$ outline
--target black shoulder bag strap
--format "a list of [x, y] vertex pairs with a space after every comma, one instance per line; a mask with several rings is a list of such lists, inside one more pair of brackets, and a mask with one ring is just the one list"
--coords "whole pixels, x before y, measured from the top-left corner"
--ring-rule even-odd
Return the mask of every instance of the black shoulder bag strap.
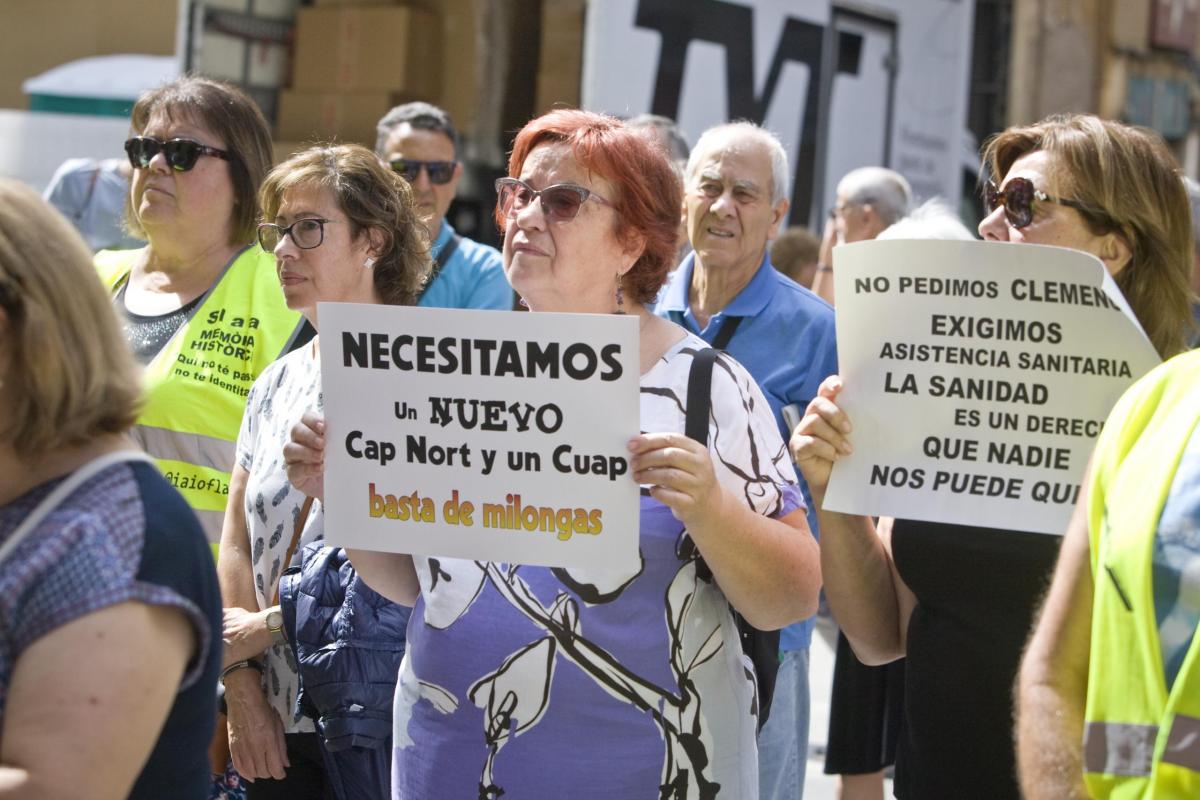
[[414, 304], [418, 303], [432, 285], [457, 249], [462, 239], [461, 235], [455, 233], [438, 254], [428, 278], [421, 291], [418, 295]]
[[[711, 347], [717, 350], [722, 350], [726, 349], [735, 332], [744, 317], [737, 316], [728, 316], [724, 320], [713, 341]], [[683, 312], [676, 310], [672, 310], [667, 313], [670, 320], [682, 327], [688, 329]], [[711, 364], [707, 368], [711, 375]]]
[[[779, 663], [778, 657], [780, 638], [780, 631], [762, 631], [752, 626], [731, 605], [730, 609], [738, 629], [744, 654], [749, 657], [754, 666], [758, 698], [758, 725], [760, 730], [767, 720], [774, 691]], [[721, 351], [715, 348], [705, 348], [695, 355], [689, 372], [685, 418], [685, 432], [688, 437], [707, 446], [713, 366]], [[724, 336], [727, 329], [736, 329], [741, 317], [731, 317], [722, 327], [716, 338], [728, 340], [732, 334]], [[697, 576], [711, 580], [711, 571], [701, 557], [697, 562]]]
[[711, 347], [719, 351], [726, 349], [743, 318], [739, 316], [730, 316], [725, 318], [712, 343]]

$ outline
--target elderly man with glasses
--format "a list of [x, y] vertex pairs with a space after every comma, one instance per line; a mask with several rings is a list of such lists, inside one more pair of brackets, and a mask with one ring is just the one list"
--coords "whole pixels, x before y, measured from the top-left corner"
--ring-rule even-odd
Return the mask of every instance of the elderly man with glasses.
[[464, 168], [457, 158], [458, 134], [448, 114], [440, 108], [424, 102], [411, 102], [393, 108], [378, 122], [376, 152], [411, 184], [420, 213], [425, 219], [435, 265], [433, 274], [418, 302], [418, 306], [506, 310], [512, 308], [513, 294], [504, 274], [501, 255], [495, 248], [476, 242], [457, 233], [445, 218]]
[[912, 192], [907, 180], [896, 171], [882, 167], [870, 166], [852, 170], [838, 182], [835, 205], [830, 211], [830, 221], [826, 228], [820, 262], [811, 290], [830, 303], [834, 303], [831, 250], [833, 246], [875, 239], [882, 231], [908, 214], [912, 206]]

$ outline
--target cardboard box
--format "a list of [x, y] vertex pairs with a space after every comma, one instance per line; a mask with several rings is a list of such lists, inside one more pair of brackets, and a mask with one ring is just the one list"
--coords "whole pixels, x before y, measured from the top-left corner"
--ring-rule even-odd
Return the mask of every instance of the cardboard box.
[[298, 14], [293, 79], [293, 89], [311, 92], [402, 92], [436, 100], [440, 91], [441, 59], [439, 22], [434, 14], [416, 8], [384, 6], [327, 6], [301, 9]]
[[313, 92], [297, 90], [286, 90], [281, 92], [276, 131], [277, 138], [284, 141], [319, 142], [333, 141], [358, 143], [373, 148], [375, 143], [377, 121], [394, 105], [414, 98], [391, 92]]
[[110, 0], [102, 4], [91, 0], [43, 0], [39, 2], [2, 2], [4, 35], [0, 53], [0, 107], [24, 108], [27, 100], [21, 89], [22, 82], [56, 66], [90, 56], [129, 53], [168, 55], [175, 53], [176, 21], [179, 4], [175, 2], [146, 2], [142, 0]]

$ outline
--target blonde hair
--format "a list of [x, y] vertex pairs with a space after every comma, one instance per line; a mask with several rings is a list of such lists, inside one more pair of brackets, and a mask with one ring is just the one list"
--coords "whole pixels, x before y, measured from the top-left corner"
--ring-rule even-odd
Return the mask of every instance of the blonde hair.
[[983, 154], [985, 164], [998, 183], [1020, 157], [1036, 151], [1046, 152], [1055, 159], [1057, 192], [1087, 207], [1080, 213], [1094, 234], [1119, 233], [1129, 245], [1133, 257], [1115, 279], [1157, 351], [1164, 359], [1185, 350], [1187, 333], [1192, 327], [1189, 283], [1194, 251], [1189, 203], [1177, 162], [1162, 138], [1151, 130], [1084, 115], [1054, 115], [1033, 125], [1011, 128], [996, 135], [986, 143]]
[[89, 249], [72, 226], [31, 189], [16, 181], [0, 178], [0, 306], [7, 316], [8, 332], [2, 343], [8, 359], [4, 375], [8, 405], [0, 422], [0, 437], [12, 444], [19, 458], [31, 460], [58, 449], [82, 445], [100, 436], [123, 433], [135, 423], [141, 400], [141, 376], [123, 337], [109, 297], [96, 274]]
[[318, 145], [297, 153], [273, 169], [264, 181], [259, 195], [264, 219], [274, 221], [286, 193], [305, 187], [328, 190], [352, 225], [352, 237], [374, 230], [383, 242], [373, 268], [374, 287], [382, 303], [394, 305], [414, 304], [429, 277], [432, 264], [428, 236], [414, 205], [412, 190], [404, 179], [387, 166], [371, 151], [359, 145]]

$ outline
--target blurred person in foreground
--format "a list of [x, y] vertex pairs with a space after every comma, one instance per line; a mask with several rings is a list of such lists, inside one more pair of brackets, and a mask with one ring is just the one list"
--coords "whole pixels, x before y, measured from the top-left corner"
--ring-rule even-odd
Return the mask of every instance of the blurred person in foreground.
[[433, 274], [419, 295], [417, 306], [431, 307], [510, 310], [513, 306], [513, 292], [505, 276], [500, 253], [494, 248], [458, 234], [446, 218], [463, 172], [463, 165], [458, 159], [459, 135], [450, 117], [443, 109], [424, 102], [410, 102], [391, 109], [378, 123], [376, 153], [411, 185], [419, 212], [425, 223], [434, 261]]
[[1018, 689], [1017, 734], [1021, 787], [1029, 800], [1072, 798], [1179, 798], [1200, 796], [1200, 640], [1195, 634], [1200, 618], [1200, 397], [1200, 352], [1193, 351], [1170, 360], [1139, 381], [1118, 401], [1099, 438], [1065, 540], [1045, 607], [1022, 663]]
[[[931, 797], [1019, 798], [1011, 733], [1012, 691], [1022, 650], [1062, 541], [1049, 535], [973, 525], [868, 517], [821, 511], [824, 586], [833, 614], [862, 662], [881, 665], [906, 655], [905, 724], [897, 752], [895, 794], [902, 799]], [[1114, 278], [1158, 353], [1165, 358], [1182, 351], [1190, 313], [1187, 290], [1193, 250], [1187, 200], [1177, 164], [1162, 138], [1153, 132], [1086, 115], [1068, 115], [1006, 130], [985, 144], [984, 161], [997, 181], [986, 188], [987, 214], [978, 231], [987, 241], [1058, 245], [1095, 255]], [[836, 375], [825, 382], [790, 443], [817, 501], [823, 496], [833, 462], [852, 448], [852, 422], [837, 404], [842, 379]], [[998, 527], [1004, 520], [981, 520]]]
[[185, 76], [143, 94], [134, 106], [126, 150], [132, 169], [128, 227], [149, 242], [143, 249], [99, 252], [94, 259], [124, 326], [125, 337], [143, 369], [146, 400], [133, 435], [193, 507], [213, 544], [219, 540], [234, 459], [234, 444], [250, 385], [266, 366], [299, 341], [312, 336], [299, 315], [285, 306], [270, 256], [253, 244], [258, 217], [257, 190], [271, 164], [271, 143], [268, 125], [253, 100], [232, 85], [197, 76]]
[[[706, 343], [648, 310], [671, 264], [680, 205], [678, 181], [661, 150], [611, 116], [562, 109], [533, 120], [517, 135], [507, 177], [497, 182], [507, 275], [533, 312], [631, 314], [640, 329], [641, 433], [629, 440], [632, 479], [643, 485], [639, 535], [640, 563], [627, 569], [567, 569], [351, 551], [353, 563], [372, 587], [400, 602], [415, 602], [395, 707], [393, 797], [574, 797], [757, 797], [755, 683], [742, 652], [730, 605], [762, 628], [778, 627], [814, 612], [819, 584], [817, 545], [809, 532], [788, 455], [763, 396], [748, 372], [727, 355], [718, 357], [713, 373], [708, 445], [702, 445], [683, 433], [690, 364]], [[323, 441], [318, 420], [308, 416], [285, 451], [292, 480], [310, 494], [321, 494]]]
[[1196, 250], [1193, 256], [1193, 264], [1191, 280], [1193, 326], [1188, 345], [1193, 348], [1200, 346], [1200, 184], [1188, 177], [1183, 178], [1191, 207], [1193, 239]]
[[0, 178], [0, 406], [6, 410], [0, 422], [0, 798], [207, 798], [210, 786], [208, 747], [216, 714], [215, 685], [221, 657], [219, 597], [211, 556], [194, 513], [126, 435], [136, 418], [140, 396], [137, 369], [122, 340], [115, 315], [93, 269], [90, 251], [68, 222], [24, 185]]
[[[365, 587], [352, 592], [350, 607], [329, 599], [348, 590], [335, 585], [281, 610], [279, 581], [307, 545], [324, 537], [324, 510], [289, 485], [281, 455], [291, 427], [305, 412], [321, 410], [320, 337], [269, 366], [251, 388], [238, 442], [218, 566], [226, 609], [226, 688], [233, 762], [239, 773], [251, 781], [248, 798], [323, 798], [364, 800], [387, 797], [390, 777], [391, 737], [379, 735], [379, 722], [389, 720], [396, 673], [410, 610], [382, 599]], [[366, 148], [352, 145], [309, 148], [296, 154], [270, 171], [259, 196], [266, 221], [257, 228], [262, 250], [273, 254], [288, 307], [299, 312], [316, 328], [318, 302], [412, 304], [429, 274], [428, 243], [408, 185]], [[354, 746], [327, 746], [339, 738], [352, 738]], [[288, 640], [299, 631], [305, 641]], [[307, 701], [297, 705], [298, 689]]]

